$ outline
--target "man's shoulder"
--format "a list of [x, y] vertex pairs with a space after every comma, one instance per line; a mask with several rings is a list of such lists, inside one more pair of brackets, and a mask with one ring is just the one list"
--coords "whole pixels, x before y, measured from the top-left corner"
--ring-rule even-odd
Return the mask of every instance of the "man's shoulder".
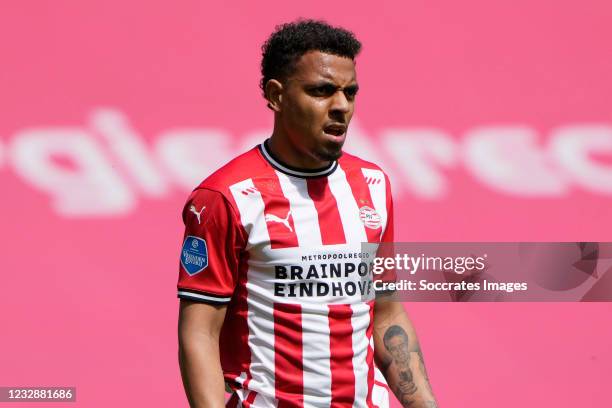
[[378, 165], [374, 163], [361, 158], [351, 154], [344, 152], [340, 159], [338, 161], [341, 167], [346, 171], [361, 171], [364, 169], [377, 171], [382, 172], [386, 178], [386, 174], [382, 168]]
[[262, 173], [269, 171], [269, 167], [261, 155], [259, 149], [259, 145], [244, 153], [236, 157], [218, 169], [201, 182], [194, 190], [205, 189], [216, 191], [225, 194], [229, 192], [229, 188], [233, 185]]

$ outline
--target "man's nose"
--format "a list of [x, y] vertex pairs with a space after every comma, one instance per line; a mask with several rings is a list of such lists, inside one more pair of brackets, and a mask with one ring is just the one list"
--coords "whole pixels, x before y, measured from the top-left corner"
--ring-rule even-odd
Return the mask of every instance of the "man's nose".
[[345, 94], [342, 90], [338, 90], [332, 97], [332, 103], [330, 109], [330, 111], [344, 114], [350, 112], [350, 102], [347, 98]]

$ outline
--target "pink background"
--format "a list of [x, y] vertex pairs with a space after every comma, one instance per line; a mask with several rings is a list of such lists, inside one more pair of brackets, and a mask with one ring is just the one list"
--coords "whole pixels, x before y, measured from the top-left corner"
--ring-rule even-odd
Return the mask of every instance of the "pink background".
[[[78, 403], [65, 406], [186, 406], [177, 365], [175, 286], [182, 226], [179, 213], [190, 187], [214, 168], [267, 134], [273, 122], [258, 89], [260, 46], [275, 24], [301, 16], [323, 18], [354, 30], [365, 46], [358, 60], [360, 96], [347, 150], [377, 161], [393, 176], [398, 240], [437, 241], [612, 241], [612, 212], [612, 55], [610, 49], [612, 5], [604, 0], [550, 2], [543, 0], [496, 2], [482, 0], [429, 2], [382, 1], [372, 2], [219, 2], [23, 0], [3, 3], [0, 15], [0, 223], [1, 229], [0, 262], [0, 385], [77, 386]], [[415, 304], [406, 306], [418, 329], [440, 407], [605, 406], [610, 403], [612, 352], [611, 304]], [[113, 147], [112, 139], [131, 140], [142, 153], [124, 161]], [[102, 130], [96, 120], [109, 124], [113, 118], [123, 120], [130, 131]], [[201, 147], [184, 149], [187, 139]], [[141, 174], [133, 170], [140, 157]]]

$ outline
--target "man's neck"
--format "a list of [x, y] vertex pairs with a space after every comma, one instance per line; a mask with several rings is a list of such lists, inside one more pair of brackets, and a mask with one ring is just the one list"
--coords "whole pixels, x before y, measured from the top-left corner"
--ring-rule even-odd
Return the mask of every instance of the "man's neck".
[[309, 155], [304, 154], [298, 150], [289, 142], [289, 138], [275, 127], [275, 129], [267, 144], [268, 149], [275, 158], [287, 165], [297, 169], [312, 170], [322, 169], [330, 166], [331, 162], [329, 161], [321, 161]]

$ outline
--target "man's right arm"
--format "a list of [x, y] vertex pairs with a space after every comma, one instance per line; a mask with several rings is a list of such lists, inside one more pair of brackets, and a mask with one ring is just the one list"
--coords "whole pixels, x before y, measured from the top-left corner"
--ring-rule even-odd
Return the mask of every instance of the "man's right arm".
[[189, 301], [181, 298], [180, 305], [178, 329], [179, 351], [179, 362], [183, 384], [191, 408], [221, 408], [225, 407], [224, 380], [220, 362], [219, 345], [219, 336], [224, 319], [227, 307]]

